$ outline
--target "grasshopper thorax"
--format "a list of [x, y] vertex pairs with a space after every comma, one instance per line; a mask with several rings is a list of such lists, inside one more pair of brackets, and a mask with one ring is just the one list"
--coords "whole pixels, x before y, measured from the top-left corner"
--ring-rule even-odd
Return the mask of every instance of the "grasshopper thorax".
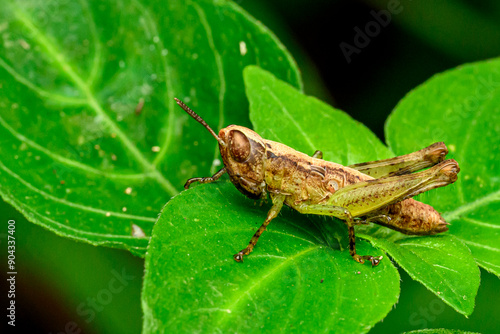
[[219, 144], [220, 152], [225, 166], [232, 182], [240, 192], [249, 197], [254, 199], [261, 198], [265, 193], [265, 167], [266, 147], [264, 141], [258, 134], [251, 130], [241, 126], [231, 125], [219, 131], [219, 137], [225, 145]]

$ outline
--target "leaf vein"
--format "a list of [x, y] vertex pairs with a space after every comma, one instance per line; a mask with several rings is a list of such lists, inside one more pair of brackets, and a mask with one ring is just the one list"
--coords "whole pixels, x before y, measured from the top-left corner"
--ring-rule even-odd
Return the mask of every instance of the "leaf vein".
[[15, 14], [20, 21], [33, 34], [33, 38], [52, 56], [56, 63], [61, 69], [74, 83], [83, 93], [86, 96], [88, 105], [99, 115], [136, 160], [140, 163], [147, 172], [151, 172], [151, 176], [171, 195], [177, 194], [177, 190], [173, 186], [155, 167], [154, 165], [147, 160], [143, 154], [132, 142], [116, 123], [110, 117], [103, 109], [97, 100], [90, 88], [77, 73], [77, 72], [66, 60], [61, 52], [57, 47], [54, 42], [49, 40], [30, 20], [22, 11], [16, 10]]
[[452, 211], [449, 211], [443, 214], [443, 218], [447, 221], [451, 221], [461, 217], [460, 216], [464, 214], [491, 203], [496, 201], [500, 201], [500, 190], [489, 194], [479, 198], [473, 202], [464, 205]]
[[469, 218], [467, 217], [465, 217], [461, 220], [477, 225], [489, 228], [498, 229], [500, 229], [500, 225], [490, 223], [482, 222], [478, 220]]
[[72, 167], [80, 169], [85, 172], [95, 174], [101, 176], [115, 179], [138, 180], [142, 180], [149, 175], [145, 173], [133, 174], [129, 174], [111, 173], [100, 170], [92, 167], [86, 164], [79, 162], [75, 160], [66, 158], [52, 151], [29, 139], [15, 130], [0, 116], [0, 124], [16, 138], [20, 141], [25, 143], [35, 149], [43, 153], [54, 160], [62, 164]]
[[40, 96], [44, 97], [63, 104], [78, 105], [83, 105], [87, 103], [87, 100], [83, 98], [65, 96], [49, 92], [37, 86], [30, 81], [19, 73], [13, 68], [6, 63], [4, 59], [0, 57], [0, 66], [4, 68], [16, 81], [22, 84]]
[[0, 168], [4, 170], [8, 174], [17, 180], [22, 184], [28, 188], [44, 197], [45, 199], [49, 199], [55, 202], [74, 208], [81, 209], [81, 210], [99, 214], [106, 216], [112, 216], [120, 218], [130, 219], [135, 220], [152, 222], [156, 222], [156, 218], [140, 216], [136, 215], [126, 214], [120, 212], [108, 211], [95, 208], [91, 207], [81, 204], [72, 202], [56, 197], [45, 192], [37, 188], [9, 169], [4, 164], [0, 162]]
[[87, 18], [89, 28], [94, 47], [94, 54], [92, 58], [92, 65], [89, 76], [86, 82], [89, 87], [92, 86], [100, 70], [100, 66], [102, 63], [101, 59], [102, 55], [102, 45], [100, 39], [98, 38], [96, 26], [95, 21], [91, 12], [89, 5], [88, 0], [80, 0], [80, 3], [83, 9], [84, 14]]
[[[197, 12], [200, 19], [200, 22], [204, 28], [206, 32], [208, 43], [210, 48], [213, 52], [220, 82], [220, 86], [218, 99], [219, 111], [218, 110], [219, 116], [218, 129], [222, 128], [224, 124], [224, 99], [226, 91], [226, 86], [223, 63], [222, 58], [215, 45], [212, 31], [207, 19], [206, 15], [201, 7], [195, 2], [191, 2], [191, 3]], [[215, 173], [217, 167], [215, 164], [219, 152], [218, 145], [216, 144], [214, 153], [213, 162], [211, 168], [211, 173]]]
[[288, 111], [279, 98], [274, 94], [272, 90], [269, 89], [269, 87], [264, 87], [264, 88], [268, 93], [280, 106], [283, 113], [294, 125], [300, 133], [303, 136], [307, 143], [310, 147], [312, 152], [316, 151], [315, 145], [314, 145], [309, 137], [304, 131], [300, 125], [295, 119]]
[[167, 117], [166, 132], [165, 136], [160, 145], [161, 149], [160, 151], [153, 161], [152, 165], [155, 166], [159, 165], [165, 157], [170, 145], [175, 129], [175, 114], [174, 91], [171, 74], [171, 67], [168, 62], [167, 59], [168, 54], [163, 56], [162, 52], [166, 49], [163, 40], [160, 36], [157, 25], [150, 11], [138, 1], [134, 0], [134, 3], [146, 18], [145, 23], [151, 31], [153, 36], [153, 41], [159, 46], [154, 49], [158, 51], [161, 60], [161, 64], [165, 73], [165, 84], [168, 115]]
[[[288, 258], [276, 266], [270, 271], [259, 278], [255, 277], [252, 281], [253, 283], [248, 287], [243, 290], [239, 291], [239, 295], [236, 294], [233, 296], [237, 298], [225, 309], [232, 310], [239, 302], [244, 296], [248, 294], [258, 286], [262, 284], [267, 278], [271, 276], [283, 267], [298, 258], [306, 254], [319, 248], [321, 246], [315, 245], [317, 246], [307, 248], [304, 250]], [[225, 316], [220, 319], [219, 324], [220, 326], [225, 320], [229, 319]]]

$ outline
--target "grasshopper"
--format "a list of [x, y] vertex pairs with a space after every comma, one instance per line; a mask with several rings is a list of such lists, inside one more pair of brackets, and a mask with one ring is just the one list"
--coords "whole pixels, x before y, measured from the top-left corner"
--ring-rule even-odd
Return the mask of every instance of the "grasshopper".
[[[267, 226], [278, 214], [284, 204], [304, 214], [311, 214], [333, 216], [346, 222], [348, 229], [350, 254], [359, 264], [369, 260], [374, 267], [380, 263], [382, 256], [360, 255], [356, 254], [354, 226], [361, 224], [375, 223], [409, 235], [430, 235], [447, 231], [449, 225], [432, 206], [419, 202], [411, 198], [423, 192], [450, 184], [457, 180], [457, 174], [460, 170], [457, 162], [452, 159], [444, 160], [448, 150], [443, 142], [439, 142], [418, 151], [405, 155], [383, 160], [362, 163], [346, 166], [323, 160], [321, 151], [316, 151], [312, 157], [297, 151], [283, 144], [264, 139], [255, 132], [242, 126], [232, 125], [222, 129], [218, 135], [210, 128], [204, 120], [181, 101], [175, 98], [178, 105], [207, 129], [218, 142], [224, 167], [211, 177], [190, 178], [183, 188], [188, 189], [193, 182], [208, 183], [216, 181], [227, 172], [231, 181], [241, 193], [252, 199], [266, 198], [268, 193], [272, 201], [272, 206], [264, 222], [251, 239], [248, 246], [232, 256], [238, 262], [243, 261], [243, 257], [250, 254]], [[432, 168], [416, 172], [427, 167]]]

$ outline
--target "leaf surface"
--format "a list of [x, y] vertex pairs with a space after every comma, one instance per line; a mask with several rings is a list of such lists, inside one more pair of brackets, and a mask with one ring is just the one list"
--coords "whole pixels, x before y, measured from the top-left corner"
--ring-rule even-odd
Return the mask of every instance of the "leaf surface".
[[440, 328], [438, 329], [425, 329], [412, 331], [408, 332], [404, 332], [403, 334], [478, 334], [480, 333], [459, 330], [449, 329]]
[[[183, 192], [167, 203], [154, 229], [146, 259], [146, 269], [142, 299], [145, 320], [143, 329], [144, 333], [171, 332], [269, 332], [316, 332], [318, 327], [327, 332], [346, 333], [366, 332], [387, 314], [399, 296], [399, 274], [388, 260], [374, 268], [356, 263], [346, 250], [347, 236], [341, 225], [312, 216], [307, 217], [285, 208], [280, 216], [274, 219], [260, 239], [253, 253], [242, 263], [235, 262], [231, 256], [247, 245], [251, 237], [264, 220], [270, 205], [258, 206], [238, 192], [230, 182], [220, 182], [216, 184], [201, 185]], [[381, 254], [361, 240], [358, 245], [360, 253]]]
[[[231, 256], [247, 245], [253, 234], [264, 220], [269, 207], [258, 207], [235, 190], [234, 186], [228, 183], [219, 182], [211, 185], [200, 185], [182, 193], [167, 204], [154, 230], [146, 260], [146, 272], [143, 296], [143, 308], [145, 316], [145, 332], [166, 331], [187, 331], [254, 332], [264, 329], [269, 332], [287, 331], [313, 332], [319, 327], [337, 333], [366, 332], [389, 312], [399, 295], [399, 275], [388, 258], [377, 268], [355, 262], [348, 253], [347, 229], [341, 221], [330, 218], [301, 215], [287, 208], [268, 226], [253, 253], [246, 258], [244, 263], [236, 263]], [[279, 141], [293, 143], [295, 138], [320, 132], [329, 133], [328, 122], [333, 122], [345, 133], [358, 132], [354, 143], [346, 139], [337, 143], [336, 149], [324, 150], [325, 156], [336, 156], [346, 161], [391, 154], [389, 150], [364, 126], [313, 98], [308, 98], [261, 69], [254, 67], [246, 70], [244, 75], [252, 112], [251, 117], [259, 133], [266, 137], [280, 132]], [[316, 148], [326, 148], [321, 135], [311, 135], [301, 149], [312, 154]], [[285, 114], [293, 105], [296, 110], [313, 110], [311, 121], [294, 123], [295, 113]], [[361, 254], [380, 254], [359, 238], [356, 247]], [[339, 148], [345, 145], [350, 146], [349, 155]], [[175, 305], [187, 305], [180, 311]], [[258, 116], [263, 123], [254, 120]]]
[[28, 1], [7, 1], [0, 13], [2, 47], [0, 51], [0, 195], [30, 220], [66, 237], [95, 244], [126, 248], [139, 255], [144, 253], [152, 227], [162, 206], [179, 191], [187, 178], [212, 173], [219, 162], [216, 141], [174, 103], [173, 96], [182, 99], [201, 114], [214, 129], [229, 123], [249, 125], [242, 73], [245, 65], [257, 63], [297, 87], [302, 87], [298, 71], [292, 58], [271, 32], [231, 2], [206, 0], [193, 2], [175, 1]]
[[[314, 152], [313, 148], [323, 150], [325, 159], [346, 165], [385, 158], [394, 155], [365, 127], [351, 119], [341, 111], [336, 110], [314, 98], [305, 96], [292, 87], [284, 83], [265, 71], [252, 66], [245, 69], [245, 80], [251, 108], [251, 118], [258, 133], [265, 133], [268, 139], [280, 141], [305, 152]], [[449, 236], [434, 236], [418, 238], [409, 237], [383, 227], [372, 224], [368, 227], [356, 226], [357, 236], [370, 240], [374, 245], [389, 253], [409, 274], [413, 278], [419, 281], [457, 311], [466, 315], [471, 314], [474, 308], [474, 301], [479, 285], [479, 270], [467, 247], [461, 241]], [[424, 142], [422, 145], [400, 153], [405, 154], [419, 149], [431, 143]], [[430, 193], [450, 193], [447, 188], [436, 190]], [[465, 276], [468, 280], [463, 284]], [[433, 200], [427, 203], [434, 204]]]
[[468, 246], [478, 264], [490, 272], [500, 276], [500, 143], [500, 59], [496, 59], [465, 65], [453, 70], [437, 75], [413, 91], [400, 102], [386, 124], [386, 134], [390, 147], [398, 154], [435, 141], [445, 141], [450, 151], [449, 156], [458, 161], [461, 169], [458, 180], [455, 184], [439, 192], [435, 191], [421, 196], [421, 200], [433, 204], [437, 210], [443, 213], [443, 217], [451, 224], [449, 232]]

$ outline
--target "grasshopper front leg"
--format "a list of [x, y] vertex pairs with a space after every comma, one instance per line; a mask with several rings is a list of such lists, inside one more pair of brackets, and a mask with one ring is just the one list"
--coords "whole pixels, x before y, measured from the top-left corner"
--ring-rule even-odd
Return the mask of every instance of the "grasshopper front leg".
[[270, 194], [273, 204], [272, 208], [269, 211], [266, 219], [254, 235], [249, 243], [247, 247], [237, 253], [232, 257], [238, 262], [243, 262], [243, 256], [250, 254], [255, 246], [258, 240], [261, 235], [265, 230], [270, 221], [276, 217], [280, 211], [283, 205], [285, 199], [285, 195], [280, 195]]
[[200, 178], [200, 177], [188, 179], [184, 186], [185, 189], [188, 189], [191, 184], [195, 182], [198, 182], [203, 184], [205, 183], [209, 183], [213, 182], [217, 180], [225, 173], [226, 173], [226, 168], [224, 167], [213, 175], [212, 177], [206, 177]]
[[[272, 199], [273, 205], [268, 214], [266, 219], [254, 235], [250, 241], [248, 246], [233, 256], [234, 259], [238, 262], [243, 262], [243, 256], [248, 255], [252, 252], [258, 240], [261, 235], [265, 230], [270, 221], [276, 217], [280, 211], [283, 205], [285, 199], [285, 195], [277, 195], [271, 193], [270, 195]], [[322, 159], [323, 153], [319, 150], [314, 152], [312, 157]]]
[[[356, 254], [354, 227], [357, 223], [353, 218], [358, 217], [366, 217], [392, 204], [417, 195], [425, 191], [450, 184], [456, 181], [459, 170], [458, 164], [453, 159], [442, 162], [428, 170], [414, 174], [377, 179], [356, 183], [340, 189], [331, 195], [324, 203], [314, 204], [303, 204], [287, 203], [301, 213], [333, 216], [346, 221], [349, 230], [350, 248], [351, 257], [362, 264], [367, 259], [371, 261], [373, 265], [377, 265], [381, 259], [373, 256], [360, 256]], [[438, 231], [442, 230], [441, 222], [437, 222], [434, 228]], [[391, 217], [383, 216], [385, 220]], [[368, 219], [376, 218], [374, 216]]]

